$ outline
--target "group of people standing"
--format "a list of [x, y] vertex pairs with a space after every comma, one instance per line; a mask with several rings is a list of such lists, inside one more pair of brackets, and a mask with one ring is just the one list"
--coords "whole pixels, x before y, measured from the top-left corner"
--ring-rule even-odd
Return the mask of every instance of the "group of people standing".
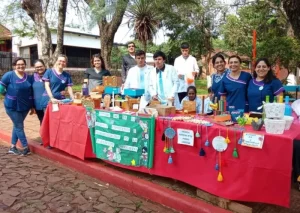
[[[4, 74], [0, 82], [0, 90], [2, 94], [5, 94], [4, 105], [6, 112], [12, 121], [13, 125], [12, 137], [11, 142], [11, 146], [8, 152], [12, 154], [21, 155], [26, 155], [30, 154], [30, 151], [24, 129], [24, 121], [29, 112], [31, 114], [36, 113], [41, 124], [45, 113], [44, 112], [49, 102], [50, 101], [54, 103], [65, 98], [65, 89], [68, 88], [69, 95], [73, 99], [72, 82], [71, 77], [67, 72], [63, 71], [67, 64], [67, 57], [64, 55], [59, 55], [54, 67], [50, 69], [46, 69], [44, 61], [39, 59], [34, 62], [35, 71], [33, 75], [29, 75], [25, 72], [26, 60], [20, 57], [15, 59], [13, 63], [14, 69], [13, 71], [9, 71]], [[21, 142], [23, 149], [19, 150], [16, 146], [18, 139]]]

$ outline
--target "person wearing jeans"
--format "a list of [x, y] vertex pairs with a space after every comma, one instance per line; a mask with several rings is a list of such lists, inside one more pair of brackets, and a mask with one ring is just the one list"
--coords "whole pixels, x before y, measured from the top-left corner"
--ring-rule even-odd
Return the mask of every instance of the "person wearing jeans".
[[[25, 73], [26, 61], [22, 58], [16, 58], [13, 64], [16, 70], [6, 72], [3, 76], [0, 82], [1, 86], [5, 88], [5, 93], [4, 104], [7, 115], [9, 116], [13, 123], [13, 129], [12, 134], [11, 147], [8, 152], [9, 153], [18, 155], [20, 154], [24, 156], [30, 154], [30, 149], [29, 149], [26, 137], [24, 130], [24, 121], [28, 113], [33, 107], [33, 103], [32, 82], [33, 82], [32, 77]], [[16, 144], [19, 139], [23, 147], [21, 151], [16, 148]]]

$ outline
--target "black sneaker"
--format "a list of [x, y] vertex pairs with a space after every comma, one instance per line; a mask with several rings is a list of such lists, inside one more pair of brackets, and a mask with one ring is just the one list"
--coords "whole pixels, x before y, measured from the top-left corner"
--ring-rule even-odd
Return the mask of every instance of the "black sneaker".
[[22, 156], [25, 156], [31, 154], [29, 147], [25, 147], [21, 153]]
[[8, 152], [10, 154], [20, 155], [21, 154], [19, 150], [14, 146], [15, 147], [11, 147]]

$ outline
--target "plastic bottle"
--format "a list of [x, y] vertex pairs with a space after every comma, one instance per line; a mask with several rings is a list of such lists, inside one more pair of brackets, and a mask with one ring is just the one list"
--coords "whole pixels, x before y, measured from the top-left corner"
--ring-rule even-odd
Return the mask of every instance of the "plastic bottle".
[[292, 109], [290, 105], [289, 104], [289, 96], [285, 96], [285, 110], [284, 115], [287, 116], [292, 116]]
[[89, 94], [89, 92], [88, 87], [86, 82], [84, 82], [82, 86], [82, 95], [84, 96], [88, 96]]
[[269, 103], [270, 98], [267, 94], [266, 99], [266, 103]]

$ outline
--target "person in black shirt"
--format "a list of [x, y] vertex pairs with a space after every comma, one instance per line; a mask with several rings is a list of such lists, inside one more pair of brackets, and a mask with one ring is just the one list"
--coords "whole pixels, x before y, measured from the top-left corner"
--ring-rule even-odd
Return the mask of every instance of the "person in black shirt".
[[96, 87], [103, 84], [103, 76], [111, 76], [111, 73], [107, 70], [106, 69], [104, 61], [100, 54], [96, 54], [92, 56], [91, 60], [91, 64], [93, 68], [89, 68], [85, 71], [84, 76], [84, 82], [87, 82], [88, 86], [90, 92]]

